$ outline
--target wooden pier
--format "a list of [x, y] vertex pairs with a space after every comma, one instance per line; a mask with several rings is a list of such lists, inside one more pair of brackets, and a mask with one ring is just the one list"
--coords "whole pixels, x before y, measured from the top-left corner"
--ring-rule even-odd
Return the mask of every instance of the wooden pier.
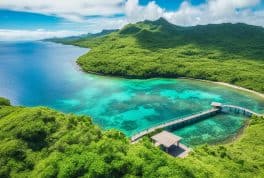
[[230, 112], [232, 113], [241, 114], [245, 116], [250, 117], [254, 115], [257, 116], [261, 116], [261, 115], [246, 108], [241, 107], [233, 105], [221, 105], [221, 111], [225, 113], [230, 113]]
[[136, 134], [131, 137], [131, 141], [134, 142], [138, 140], [144, 136], [153, 132], [158, 129], [161, 129], [171, 127], [180, 127], [184, 126], [189, 125], [202, 120], [206, 118], [211, 117], [217, 114], [222, 112], [225, 113], [229, 113], [231, 112], [237, 114], [241, 114], [245, 116], [250, 117], [254, 115], [258, 116], [262, 116], [261, 115], [250, 110], [246, 108], [241, 107], [232, 105], [226, 105], [219, 103], [213, 102], [211, 105], [213, 108], [209, 110], [196, 114], [186, 117], [180, 119], [178, 118], [174, 119], [150, 128], [142, 131]]
[[157, 126], [155, 126], [151, 128], [144, 130], [143, 131], [136, 134], [131, 137], [131, 141], [133, 142], [150, 133], [158, 129], [166, 128], [172, 126], [179, 126], [193, 124], [191, 123], [197, 122], [207, 117], [210, 117], [215, 115], [222, 109], [218, 108], [213, 108], [211, 109], [206, 111], [180, 119], [178, 118], [171, 121], [168, 121]]

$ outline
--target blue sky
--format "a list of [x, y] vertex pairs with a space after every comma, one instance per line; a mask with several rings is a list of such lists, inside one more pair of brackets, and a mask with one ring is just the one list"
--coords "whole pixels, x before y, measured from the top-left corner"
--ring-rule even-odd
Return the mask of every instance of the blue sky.
[[35, 29], [46, 28], [50, 27], [54, 28], [54, 25], [59, 28], [59, 24], [63, 22], [64, 20], [61, 18], [59, 18], [54, 16], [50, 16], [39, 14], [33, 13], [21, 12], [6, 10], [0, 10], [0, 14], [1, 28], [4, 29]]
[[[184, 1], [180, 0], [157, 0], [155, 1], [160, 7], [164, 8], [169, 11], [173, 11], [179, 8], [180, 4]], [[206, 2], [204, 1], [206, 0], [189, 0], [190, 3], [194, 5], [199, 5]], [[141, 5], [145, 5], [144, 6], [148, 4], [151, 1], [149, 0], [143, 0], [139, 1], [140, 6]]]
[[77, 0], [73, 1], [63, 0], [59, 1], [49, 0], [0, 0], [0, 40], [14, 40], [37, 39], [41, 36], [45, 37], [54, 36], [65, 36], [77, 34], [98, 32], [104, 29], [113, 29], [120, 28], [128, 23], [133, 23], [147, 19], [150, 20], [155, 20], [162, 17], [175, 24], [186, 26], [191, 26], [199, 24], [220, 23], [229, 22], [234, 23], [241, 22], [260, 26], [264, 26], [264, 0], [153, 0], [108, 0]]

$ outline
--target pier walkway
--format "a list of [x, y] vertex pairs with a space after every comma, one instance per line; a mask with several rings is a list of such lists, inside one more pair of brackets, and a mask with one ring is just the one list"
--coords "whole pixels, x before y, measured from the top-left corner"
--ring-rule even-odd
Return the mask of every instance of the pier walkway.
[[180, 118], [176, 118], [166, 122], [142, 131], [136, 134], [131, 137], [131, 141], [134, 142], [146, 135], [151, 133], [158, 129], [161, 129], [171, 127], [171, 126], [176, 127], [184, 126], [192, 124], [206, 118], [211, 117], [219, 113], [224, 112], [222, 113], [227, 113], [231, 112], [244, 115], [245, 116], [250, 117], [254, 115], [258, 116], [262, 116], [261, 115], [250, 110], [246, 108], [241, 107], [232, 105], [226, 105], [219, 103], [213, 102], [211, 105], [213, 108], [209, 110], [196, 114], [179, 119]]
[[254, 115], [257, 116], [261, 116], [261, 115], [246, 108], [241, 107], [233, 105], [221, 105], [221, 111], [224, 112], [232, 112], [245, 115], [246, 116], [250, 117]]
[[193, 115], [180, 119], [178, 118], [171, 121], [166, 122], [154, 127], [150, 128], [138, 133], [131, 137], [131, 141], [133, 142], [150, 133], [158, 129], [166, 128], [172, 126], [177, 126], [190, 124], [198, 121], [199, 120], [203, 119], [203, 118], [215, 115], [220, 111], [220, 108], [212, 108], [210, 110]]

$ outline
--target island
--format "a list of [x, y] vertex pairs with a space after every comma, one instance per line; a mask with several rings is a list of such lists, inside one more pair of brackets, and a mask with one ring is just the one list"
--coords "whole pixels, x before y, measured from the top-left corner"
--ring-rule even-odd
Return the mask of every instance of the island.
[[[92, 122], [91, 117], [63, 113], [44, 107], [34, 107], [12, 106], [8, 99], [0, 98], [0, 177], [84, 177], [99, 178], [120, 177], [129, 178], [144, 177], [148, 178], [153, 177], [167, 178], [186, 177], [264, 177], [263, 161], [264, 157], [264, 119], [261, 115], [252, 114], [243, 130], [231, 142], [212, 145], [200, 145], [188, 151], [188, 156], [184, 155], [180, 158], [171, 156], [156, 146], [165, 145], [165, 150], [176, 144], [180, 146], [180, 137], [176, 137], [167, 132], [155, 133], [145, 134], [135, 143], [131, 143], [131, 139], [121, 132], [116, 130], [104, 130]], [[261, 93], [264, 93], [264, 49], [264, 28], [242, 24], [217, 24], [188, 27], [175, 26], [162, 18], [156, 21], [145, 21], [127, 25], [118, 31], [105, 31], [98, 35], [86, 35], [79, 37], [72, 37], [65, 39], [48, 39], [50, 41], [90, 48], [88, 53], [80, 57], [77, 61], [83, 71], [95, 74], [144, 79], [158, 77], [176, 78], [183, 77], [229, 83]], [[170, 143], [161, 141], [161, 138], [169, 135], [174, 142]], [[216, 112], [220, 109], [214, 108], [210, 114]], [[241, 109], [246, 115], [249, 111]], [[239, 107], [227, 106], [238, 110]], [[215, 108], [220, 104], [214, 103]], [[201, 114], [194, 117], [200, 118]]]
[[119, 76], [129, 78], [139, 78], [166, 77], [173, 78], [184, 77], [214, 81], [223, 82], [235, 85], [263, 93], [264, 91], [264, 69], [264, 28], [239, 23], [237, 24], [217, 24], [201, 25], [190, 27], [184, 27], [173, 25], [162, 18], [155, 21], [145, 21], [127, 25], [120, 30], [109, 33], [104, 33], [87, 38], [82, 38], [74, 40], [60, 40], [61, 43], [75, 45], [92, 49], [88, 53], [80, 57], [77, 62], [84, 71], [104, 75]]

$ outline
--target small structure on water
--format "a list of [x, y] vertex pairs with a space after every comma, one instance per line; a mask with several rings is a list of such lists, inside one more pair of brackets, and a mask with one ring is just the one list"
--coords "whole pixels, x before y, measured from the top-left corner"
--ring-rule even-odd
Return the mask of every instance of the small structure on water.
[[217, 108], [221, 108], [222, 107], [222, 103], [216, 102], [212, 102], [211, 105], [212, 107]]
[[190, 151], [190, 149], [186, 146], [180, 143], [181, 137], [175, 135], [167, 131], [163, 131], [151, 137], [154, 142], [155, 142], [155, 146], [159, 146], [169, 154], [173, 156], [183, 158], [187, 156]]

